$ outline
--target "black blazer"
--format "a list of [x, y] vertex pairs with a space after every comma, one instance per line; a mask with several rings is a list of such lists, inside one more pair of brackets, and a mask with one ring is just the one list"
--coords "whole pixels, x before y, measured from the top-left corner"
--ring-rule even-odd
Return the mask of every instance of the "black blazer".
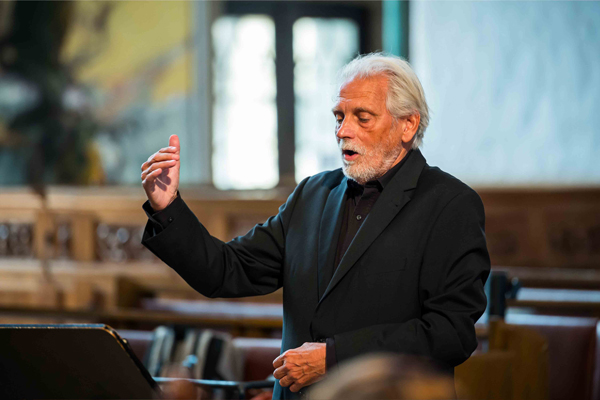
[[[341, 170], [326, 172], [307, 178], [300, 183], [276, 215], [243, 236], [226, 243], [211, 236], [180, 198], [163, 211], [171, 213], [173, 220], [163, 231], [155, 235], [151, 225], [147, 226], [142, 243], [175, 270], [196, 290], [209, 297], [228, 297], [260, 295], [272, 292], [283, 286], [284, 310], [282, 352], [324, 338], [334, 338], [337, 362], [371, 351], [388, 351], [429, 356], [450, 368], [464, 362], [477, 347], [474, 324], [484, 311], [486, 304], [484, 286], [490, 267], [484, 231], [484, 209], [479, 196], [465, 184], [437, 168], [428, 166], [420, 151], [416, 150], [384, 189], [343, 257], [330, 282], [323, 280], [323, 271], [334, 261], [347, 183]], [[276, 383], [274, 398], [295, 398], [294, 394]]]

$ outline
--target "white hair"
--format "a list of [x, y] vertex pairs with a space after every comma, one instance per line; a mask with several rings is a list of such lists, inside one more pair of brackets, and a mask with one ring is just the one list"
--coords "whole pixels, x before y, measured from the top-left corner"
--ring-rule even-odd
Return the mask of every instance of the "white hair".
[[420, 117], [420, 122], [411, 148], [416, 149], [422, 144], [424, 133], [429, 123], [429, 110], [421, 84], [409, 63], [400, 57], [379, 53], [372, 53], [365, 55], [359, 55], [342, 69], [340, 73], [340, 89], [346, 84], [357, 78], [367, 78], [382, 75], [388, 77], [388, 89], [386, 103], [387, 110], [396, 119], [419, 113]]

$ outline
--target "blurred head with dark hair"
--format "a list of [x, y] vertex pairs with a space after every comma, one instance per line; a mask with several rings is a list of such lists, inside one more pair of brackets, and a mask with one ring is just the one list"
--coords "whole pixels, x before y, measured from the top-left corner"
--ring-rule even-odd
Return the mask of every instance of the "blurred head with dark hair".
[[310, 393], [310, 398], [317, 400], [370, 400], [379, 399], [444, 400], [456, 398], [453, 376], [439, 369], [426, 359], [413, 356], [380, 353], [362, 356], [342, 365], [339, 369], [330, 374], [322, 383], [316, 385]]

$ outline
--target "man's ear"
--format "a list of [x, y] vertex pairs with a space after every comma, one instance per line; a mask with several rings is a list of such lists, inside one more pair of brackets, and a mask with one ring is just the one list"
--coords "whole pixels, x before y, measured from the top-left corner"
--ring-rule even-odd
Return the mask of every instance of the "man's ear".
[[404, 118], [402, 126], [402, 130], [403, 129], [401, 138], [403, 143], [410, 143], [413, 139], [418, 129], [420, 122], [420, 113], [414, 113]]

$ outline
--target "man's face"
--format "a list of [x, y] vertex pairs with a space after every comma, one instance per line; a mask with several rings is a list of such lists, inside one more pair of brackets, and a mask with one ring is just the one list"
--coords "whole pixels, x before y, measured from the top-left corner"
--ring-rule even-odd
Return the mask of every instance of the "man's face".
[[336, 135], [339, 147], [342, 152], [344, 174], [360, 184], [376, 179], [382, 176], [404, 156], [401, 143], [401, 124], [395, 123], [393, 118], [386, 108], [387, 79], [384, 75], [363, 79], [357, 78], [344, 85], [340, 91], [337, 103], [332, 110], [336, 119]]

